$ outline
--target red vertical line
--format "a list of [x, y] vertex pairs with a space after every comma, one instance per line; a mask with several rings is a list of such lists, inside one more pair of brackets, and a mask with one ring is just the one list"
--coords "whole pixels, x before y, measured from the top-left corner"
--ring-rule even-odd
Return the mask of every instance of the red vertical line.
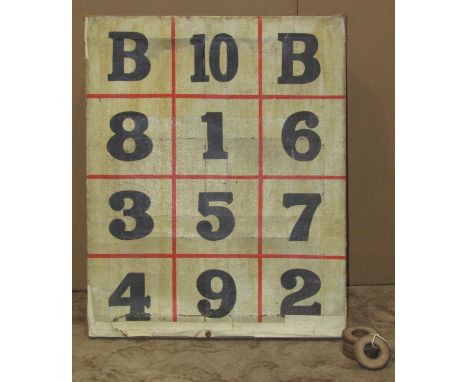
[[171, 17], [171, 40], [172, 62], [172, 130], [172, 135], [171, 139], [172, 143], [172, 317], [173, 321], [177, 321], [177, 262], [176, 253], [177, 249], [176, 244], [176, 237], [177, 233], [176, 226], [176, 102], [175, 91], [176, 87], [175, 58], [175, 22], [174, 17]]
[[258, 173], [259, 171], [258, 190], [258, 322], [262, 322], [262, 310], [263, 280], [262, 238], [263, 190], [263, 111], [262, 88], [262, 20], [260, 16], [258, 18], [258, 92], [259, 96], [258, 103], [258, 123], [259, 145], [259, 155], [258, 160], [259, 166]]

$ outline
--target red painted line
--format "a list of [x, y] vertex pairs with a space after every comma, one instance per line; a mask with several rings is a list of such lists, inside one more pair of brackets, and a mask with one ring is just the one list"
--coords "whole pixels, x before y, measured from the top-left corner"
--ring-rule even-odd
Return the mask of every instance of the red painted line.
[[262, 20], [260, 16], [258, 18], [258, 92], [260, 99], [261, 99], [263, 95], [262, 88], [262, 69], [263, 71], [262, 62]]
[[177, 94], [167, 93], [157, 93], [137, 94], [121, 93], [123, 94], [113, 93], [101, 94], [91, 93], [86, 95], [86, 99], [117, 99], [121, 98], [125, 99], [140, 98], [171, 98], [175, 97], [177, 99], [264, 99], [268, 100], [283, 99], [318, 99], [341, 100], [345, 100], [347, 96], [343, 95], [281, 95], [243, 94], [187, 94], [181, 93]]
[[177, 262], [176, 257], [172, 256], [172, 318], [173, 322], [177, 322]]
[[328, 255], [310, 255], [288, 254], [263, 254], [264, 259], [265, 258], [274, 259], [279, 259], [283, 258], [288, 259], [307, 259], [328, 260], [346, 260], [346, 256]]
[[177, 258], [185, 258], [189, 259], [194, 258], [213, 258], [220, 259], [227, 258], [232, 259], [251, 258], [255, 259], [259, 256], [256, 254], [177, 254]]
[[175, 41], [175, 22], [174, 17], [171, 17], [171, 39], [172, 65], [172, 93], [171, 95], [173, 99], [176, 93], [176, 81], [175, 58], [176, 54]]
[[347, 96], [341, 95], [263, 95], [262, 98], [265, 99], [271, 100], [272, 99], [328, 99], [341, 100], [345, 100]]
[[146, 253], [134, 253], [128, 254], [130, 253], [120, 254], [96, 254], [92, 253], [94, 254], [88, 254], [88, 258], [93, 259], [103, 259], [120, 258], [129, 259], [134, 258], [138, 259], [145, 258], [172, 258], [173, 254], [168, 254]]
[[131, 174], [119, 175], [97, 174], [93, 174], [91, 175], [87, 175], [86, 179], [172, 179], [172, 175], [156, 174]]
[[[173, 179], [173, 174], [90, 174], [85, 177], [90, 180], [95, 179]], [[261, 177], [268, 180], [273, 179], [302, 180], [346, 180], [346, 176], [316, 175], [262, 175]], [[254, 180], [259, 179], [259, 175], [225, 175], [209, 174], [205, 175], [201, 174], [194, 174], [180, 175], [176, 174], [174, 178], [179, 179], [231, 179], [235, 180], [250, 179]], [[263, 158], [263, 146], [259, 145], [259, 161], [263, 162], [260, 158]]]
[[251, 95], [243, 94], [178, 94], [177, 93], [176, 98], [187, 99], [255, 99], [259, 98], [259, 96], [255, 94]]
[[113, 99], [122, 98], [171, 98], [172, 94], [155, 93], [153, 94], [117, 94], [113, 93], [115, 94], [87, 94], [86, 97], [88, 99], [99, 99], [103, 98], [105, 99], [109, 98]]
[[233, 180], [240, 179], [258, 179], [258, 175], [176, 175], [177, 179], [235, 179]]
[[177, 321], [177, 260], [176, 253], [177, 249], [176, 242], [177, 233], [176, 224], [176, 148], [176, 100], [175, 96], [176, 92], [176, 77], [175, 62], [176, 58], [175, 39], [175, 22], [174, 17], [171, 17], [171, 41], [172, 63], [172, 135], [171, 139], [172, 143], [172, 318], [174, 322]]
[[[161, 254], [155, 253], [124, 253], [120, 254], [116, 253], [102, 254], [92, 253], [87, 255], [89, 259], [131, 259], [160, 258], [164, 259], [185, 258], [190, 259], [195, 258], [237, 259], [247, 258], [250, 259], [258, 259], [258, 254], [182, 254], [162, 253]], [[290, 254], [262, 254], [262, 258], [277, 259], [303, 259], [326, 260], [346, 260], [346, 256], [328, 255], [312, 255]]]
[[259, 167], [258, 171], [259, 175], [258, 190], [258, 313], [258, 322], [262, 322], [263, 304], [262, 300], [263, 292], [263, 271], [262, 264], [263, 266], [262, 249], [262, 234], [263, 226], [262, 228], [263, 198], [263, 110], [262, 87], [262, 73], [263, 69], [262, 62], [262, 20], [260, 16], [258, 18], [258, 91], [259, 95], [258, 104], [258, 124], [259, 144], [258, 163]]
[[320, 175], [265, 175], [264, 174], [263, 179], [278, 179], [299, 180], [308, 180], [306, 179], [313, 180], [346, 180], [346, 176], [342, 176]]

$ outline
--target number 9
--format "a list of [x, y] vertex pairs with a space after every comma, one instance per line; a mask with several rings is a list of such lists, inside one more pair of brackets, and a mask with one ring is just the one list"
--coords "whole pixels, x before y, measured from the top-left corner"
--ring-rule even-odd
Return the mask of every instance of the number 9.
[[[201, 295], [207, 298], [199, 301], [197, 305], [198, 310], [203, 316], [211, 318], [221, 318], [229, 314], [235, 305], [236, 299], [236, 287], [233, 278], [225, 271], [213, 269], [214, 270], [208, 270], [199, 275], [197, 282], [197, 288]], [[219, 278], [222, 282], [222, 287], [219, 292], [215, 292], [212, 287], [212, 280], [215, 278]], [[216, 300], [220, 299], [221, 301], [218, 309], [211, 309], [211, 303], [206, 299]]]

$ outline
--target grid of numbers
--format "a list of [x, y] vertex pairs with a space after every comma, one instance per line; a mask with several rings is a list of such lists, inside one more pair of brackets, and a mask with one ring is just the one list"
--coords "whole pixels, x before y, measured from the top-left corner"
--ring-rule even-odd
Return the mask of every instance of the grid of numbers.
[[[341, 264], [323, 273], [345, 278], [342, 271], [346, 258], [345, 197], [345, 111], [344, 76], [334, 80], [341, 82], [341, 92], [329, 94], [326, 79], [332, 77], [324, 63], [333, 59], [324, 54], [320, 76], [326, 78], [313, 94], [307, 93], [310, 88], [278, 84], [278, 73], [272, 69], [271, 45], [278, 42], [278, 31], [273, 27], [264, 30], [262, 18], [246, 18], [246, 35], [255, 29], [256, 47], [250, 43], [255, 39], [238, 37], [239, 61], [250, 51], [249, 64], [236, 74], [239, 81], [216, 82], [210, 69], [204, 68], [208, 81], [196, 84], [190, 81], [190, 75], [195, 76], [193, 57], [196, 52], [195, 32], [189, 28], [190, 18], [171, 18], [160, 25], [160, 37], [150, 41], [150, 45], [172, 42], [162, 50], [170, 56], [171, 67], [161, 69], [160, 77], [154, 77], [156, 93], [148, 92], [143, 84], [139, 92], [126, 92], [128, 86], [109, 92], [95, 91], [108, 88], [92, 84], [88, 86], [88, 113], [93, 113], [93, 120], [88, 119], [88, 192], [90, 221], [89, 261], [101, 261], [100, 270], [128, 268], [127, 261], [134, 261], [134, 274], [151, 266], [159, 279], [154, 286], [146, 279], [146, 288], [158, 290], [152, 301], [143, 300], [147, 306], [164, 293], [167, 297], [158, 302], [158, 310], [163, 311], [170, 305], [170, 320], [175, 321], [197, 319], [197, 304], [190, 308], [184, 306], [201, 297], [195, 287], [205, 280], [210, 286], [214, 277], [219, 278], [225, 287], [238, 279], [251, 280], [250, 285], [237, 285], [237, 293], [243, 288], [255, 294], [256, 301], [238, 296], [236, 304], [243, 305], [242, 315], [255, 317], [256, 322], [263, 322], [277, 307], [265, 308], [265, 290], [275, 282], [290, 290], [288, 278], [302, 277], [305, 283], [315, 281], [297, 271], [306, 262], [313, 262], [318, 269], [326, 262]], [[298, 113], [305, 110], [319, 110], [317, 123], [306, 127], [326, 126], [319, 133], [319, 150], [312, 160], [294, 158], [312, 150], [311, 141], [300, 150], [287, 146], [302, 143], [301, 138], [285, 138], [286, 120], [290, 119], [292, 135], [300, 122], [313, 124], [312, 116], [303, 118]], [[109, 230], [122, 231], [122, 223], [109, 224], [116, 216], [137, 207], [137, 200], [147, 206], [135, 214], [145, 228], [144, 216], [158, 216], [151, 224], [151, 233], [106, 241]], [[133, 117], [133, 132], [140, 127], [143, 138], [134, 139], [134, 147], [126, 148], [125, 137], [133, 138], [118, 113], [137, 110]], [[210, 208], [225, 208], [219, 214], [229, 227], [224, 238], [212, 219], [200, 224], [210, 213]], [[206, 143], [207, 129], [221, 129], [225, 143]], [[311, 214], [307, 232], [302, 232], [297, 222], [305, 205]], [[140, 148], [149, 152], [144, 159], [125, 161], [125, 155]], [[95, 153], [113, 150], [112, 141], [117, 141], [114, 158], [101, 161]], [[196, 270], [209, 269], [228, 269], [211, 275]], [[282, 261], [285, 265], [279, 270], [268, 265]], [[109, 130], [108, 136], [94, 132], [104, 127]], [[338, 141], [333, 133], [333, 129], [343, 130]], [[150, 319], [168, 319], [163, 313]], [[112, 290], [121, 282], [112, 279]], [[149, 114], [155, 117], [148, 120], [141, 117]], [[193, 285], [195, 291], [187, 291], [187, 285]], [[277, 144], [283, 135], [283, 147]], [[206, 51], [211, 43], [206, 40]], [[131, 199], [130, 206], [124, 199]]]

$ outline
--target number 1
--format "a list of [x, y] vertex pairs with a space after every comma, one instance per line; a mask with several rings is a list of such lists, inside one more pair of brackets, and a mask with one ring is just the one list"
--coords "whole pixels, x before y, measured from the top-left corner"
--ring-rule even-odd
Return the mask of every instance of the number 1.
[[207, 140], [208, 146], [207, 150], [203, 155], [203, 159], [228, 159], [228, 153], [224, 151], [223, 146], [223, 133], [222, 112], [208, 112], [202, 116], [201, 121], [207, 123]]

